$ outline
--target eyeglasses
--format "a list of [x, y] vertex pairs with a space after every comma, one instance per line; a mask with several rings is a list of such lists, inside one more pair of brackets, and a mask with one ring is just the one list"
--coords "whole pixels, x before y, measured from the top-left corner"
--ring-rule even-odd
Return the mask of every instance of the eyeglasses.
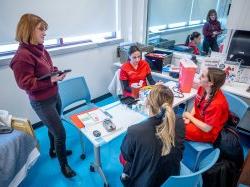
[[178, 87], [176, 87], [176, 86], [172, 88], [174, 96], [174, 97], [179, 98], [183, 98], [184, 97], [184, 93], [183, 95], [182, 91], [180, 91]]

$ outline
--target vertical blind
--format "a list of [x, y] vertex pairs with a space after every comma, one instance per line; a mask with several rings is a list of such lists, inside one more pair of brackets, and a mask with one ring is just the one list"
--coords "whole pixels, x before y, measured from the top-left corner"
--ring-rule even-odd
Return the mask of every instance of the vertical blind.
[[218, 0], [194, 0], [193, 8], [192, 11], [191, 20], [201, 20], [206, 19], [207, 14], [210, 9], [216, 9], [217, 4]]
[[149, 15], [149, 26], [155, 26], [168, 24], [182, 22], [187, 22], [189, 21], [189, 17], [191, 12], [192, 0], [150, 0]]
[[109, 32], [116, 32], [116, 0], [70, 0], [72, 1], [64, 0], [44, 0], [40, 1], [30, 0], [24, 0], [20, 1], [16, 0], [1, 0], [0, 11], [0, 45], [3, 44], [13, 43], [15, 38], [16, 26], [21, 16], [25, 13], [32, 13], [37, 15], [41, 17], [48, 23], [49, 27], [46, 39], [51, 39], [56, 38], [76, 36], [82, 35], [95, 34]]

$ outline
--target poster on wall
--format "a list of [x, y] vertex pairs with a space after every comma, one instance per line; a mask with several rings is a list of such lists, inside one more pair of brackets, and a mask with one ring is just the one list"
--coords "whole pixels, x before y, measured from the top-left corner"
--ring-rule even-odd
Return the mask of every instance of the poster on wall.
[[219, 68], [224, 70], [226, 73], [226, 83], [238, 82], [239, 81], [238, 70], [239, 72], [240, 63], [238, 62], [231, 61], [227, 61], [224, 63], [219, 64]]
[[250, 84], [250, 67], [248, 66], [241, 67], [241, 65], [238, 71], [237, 77], [237, 81], [240, 82]]

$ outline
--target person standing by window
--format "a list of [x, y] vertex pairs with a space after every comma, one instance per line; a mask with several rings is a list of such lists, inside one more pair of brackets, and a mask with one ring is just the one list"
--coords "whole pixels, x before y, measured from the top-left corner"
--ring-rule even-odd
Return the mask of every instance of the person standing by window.
[[221, 25], [219, 21], [217, 19], [217, 14], [216, 10], [212, 9], [208, 12], [206, 22], [203, 27], [203, 33], [204, 37], [203, 46], [203, 50], [207, 55], [210, 49], [213, 51], [219, 52], [219, 47], [217, 41], [217, 36], [222, 33]]
[[49, 54], [43, 45], [45, 36], [46, 36], [45, 32], [49, 25], [41, 18], [33, 14], [24, 14], [19, 21], [16, 32], [16, 39], [19, 43], [19, 47], [12, 60], [10, 66], [14, 73], [17, 84], [21, 89], [25, 90], [28, 95], [32, 107], [40, 119], [48, 128], [48, 132], [50, 143], [50, 149], [49, 154], [51, 158], [58, 157], [62, 172], [64, 176], [69, 178], [73, 177], [77, 174], [72, 170], [68, 164], [66, 156], [72, 154], [72, 150], [66, 150], [66, 133], [60, 118], [61, 108], [61, 101], [58, 89], [57, 82], [63, 80], [66, 75], [65, 73], [40, 80], [38, 78], [47, 74], [58, 71], [58, 68], [54, 66]]

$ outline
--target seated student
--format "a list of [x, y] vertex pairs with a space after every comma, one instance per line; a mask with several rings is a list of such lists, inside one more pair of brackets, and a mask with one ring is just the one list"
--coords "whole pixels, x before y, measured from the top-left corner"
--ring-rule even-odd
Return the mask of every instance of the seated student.
[[201, 54], [198, 47], [197, 47], [201, 42], [201, 34], [198, 32], [194, 32], [191, 34], [187, 36], [189, 37], [187, 37], [185, 45], [190, 47], [193, 48], [193, 54], [198, 55], [200, 55]]
[[184, 112], [183, 116], [186, 127], [186, 136], [185, 136], [187, 140], [198, 141], [203, 142], [214, 143], [214, 142], [222, 129], [225, 123], [227, 122], [229, 114], [229, 107], [226, 99], [223, 93], [220, 88], [224, 84], [226, 76], [225, 72], [221, 69], [215, 68], [209, 67], [211, 68], [204, 69], [201, 76], [200, 81], [200, 86], [194, 102], [194, 107], [191, 112]]
[[129, 56], [129, 60], [125, 63], [122, 65], [120, 73], [120, 79], [122, 83], [123, 89], [123, 95], [126, 96], [132, 96], [131, 84], [134, 83], [138, 83], [141, 81], [143, 81], [142, 86], [147, 86], [147, 80], [151, 86], [152, 85], [156, 84], [152, 77], [151, 72], [150, 66], [149, 65], [146, 61], [141, 59], [141, 52], [137, 46], [131, 46], [128, 52]]
[[163, 85], [156, 85], [151, 91], [147, 99], [147, 107], [149, 110], [149, 118], [141, 123], [131, 126], [127, 129], [127, 134], [122, 142], [120, 160], [124, 167], [121, 179], [122, 183], [126, 186], [137, 187], [141, 186], [146, 187], [157, 187], [161, 185], [172, 175], [179, 175], [180, 169], [180, 160], [181, 162], [184, 147], [183, 143], [184, 139], [184, 123], [182, 118], [176, 118], [172, 108], [174, 96], [171, 90], [167, 87]]

